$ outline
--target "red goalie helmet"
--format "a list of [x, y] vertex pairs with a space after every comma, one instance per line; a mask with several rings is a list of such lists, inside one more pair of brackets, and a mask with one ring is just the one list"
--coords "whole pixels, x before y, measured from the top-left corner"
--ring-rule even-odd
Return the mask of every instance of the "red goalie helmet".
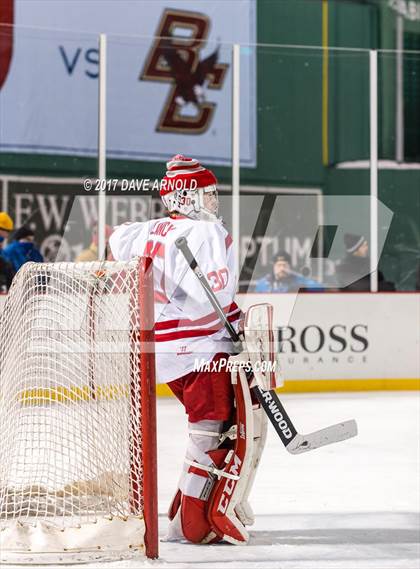
[[160, 195], [164, 204], [169, 212], [173, 213], [177, 212], [193, 219], [198, 219], [214, 221], [218, 219], [217, 179], [211, 171], [201, 166], [197, 160], [178, 154], [170, 159], [167, 163], [167, 172], [161, 183]]

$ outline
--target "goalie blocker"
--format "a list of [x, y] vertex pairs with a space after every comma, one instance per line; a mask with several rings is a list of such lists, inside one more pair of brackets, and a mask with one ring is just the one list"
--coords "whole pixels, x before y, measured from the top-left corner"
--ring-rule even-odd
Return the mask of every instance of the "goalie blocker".
[[[260, 404], [255, 400], [250, 388], [256, 384], [265, 389], [281, 384], [273, 347], [273, 331], [267, 327], [271, 325], [272, 306], [265, 304], [255, 305], [248, 310], [245, 321], [245, 334], [247, 349], [238, 355], [229, 357], [229, 363], [235, 399], [235, 416], [233, 424], [224, 432], [220, 432], [224, 425], [216, 421], [203, 421], [190, 424], [190, 437], [184, 471], [169, 511], [170, 525], [167, 540], [185, 539], [195, 543], [212, 543], [222, 540], [235, 544], [245, 544], [250, 537], [245, 526], [254, 524], [254, 517], [248, 499], [265, 444], [267, 427], [267, 418]], [[255, 375], [247, 373], [250, 361]]]

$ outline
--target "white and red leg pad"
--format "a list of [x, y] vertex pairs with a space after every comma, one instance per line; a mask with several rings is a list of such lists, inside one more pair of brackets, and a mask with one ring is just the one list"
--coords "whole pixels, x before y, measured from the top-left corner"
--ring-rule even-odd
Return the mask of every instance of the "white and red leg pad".
[[189, 442], [183, 471], [179, 483], [179, 487], [171, 503], [168, 514], [171, 521], [166, 540], [175, 541], [186, 539], [197, 544], [209, 536], [211, 529], [207, 519], [207, 501], [214, 483], [215, 477], [213, 473], [219, 472], [224, 466], [224, 460], [230, 449], [218, 449], [223, 423], [219, 421], [204, 420], [196, 423], [189, 423]]
[[258, 468], [265, 445], [267, 430], [267, 416], [260, 405], [254, 403], [253, 408], [254, 435], [253, 450], [253, 455], [251, 468], [244, 493], [240, 501], [235, 508], [236, 513], [241, 522], [245, 525], [253, 525], [254, 521], [255, 521], [253, 512], [248, 500], [255, 478], [256, 472]]
[[[229, 449], [217, 449], [206, 453], [210, 459], [210, 464], [192, 464], [188, 472], [180, 507], [180, 516], [183, 535], [189, 541], [196, 543], [207, 543], [221, 540], [213, 532], [207, 516], [208, 504], [208, 500], [215, 482], [215, 477], [213, 473], [222, 472]], [[204, 467], [210, 468], [208, 472]]]
[[[224, 470], [225, 474], [215, 484], [209, 501], [207, 515], [209, 523], [216, 534], [222, 539], [234, 544], [244, 544], [250, 539], [247, 531], [235, 512], [236, 505], [240, 504], [247, 490], [249, 477], [252, 473], [254, 454], [253, 444], [254, 440], [254, 418], [250, 390], [244, 369], [242, 368], [248, 360], [247, 354], [240, 354], [229, 359], [233, 362], [237, 362], [238, 367], [232, 371], [232, 382], [235, 394], [237, 435], [234, 447], [227, 456], [227, 464]], [[226, 479], [226, 475], [233, 476]]]

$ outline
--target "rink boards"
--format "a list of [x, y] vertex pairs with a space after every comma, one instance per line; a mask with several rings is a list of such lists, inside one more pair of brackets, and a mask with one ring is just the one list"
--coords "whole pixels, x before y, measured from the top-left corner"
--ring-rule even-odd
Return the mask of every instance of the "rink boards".
[[[283, 391], [346, 391], [384, 389], [420, 389], [420, 330], [419, 326], [420, 298], [419, 293], [379, 293], [375, 294], [355, 293], [309, 293], [305, 294], [250, 294], [237, 296], [238, 304], [244, 309], [255, 303], [268, 302], [274, 305], [274, 327], [278, 348], [283, 355], [282, 362], [285, 384]], [[158, 394], [163, 396], [171, 394], [165, 384], [158, 386]], [[0, 294], [0, 311], [7, 297]]]
[[274, 307], [274, 326], [282, 358], [285, 380], [285, 391], [325, 391], [336, 390], [351, 391], [369, 389], [420, 389], [420, 363], [419, 359], [420, 341], [419, 317], [420, 311], [420, 293], [311, 293], [305, 294], [257, 294], [239, 295], [239, 303], [244, 310], [253, 303], [270, 302]]

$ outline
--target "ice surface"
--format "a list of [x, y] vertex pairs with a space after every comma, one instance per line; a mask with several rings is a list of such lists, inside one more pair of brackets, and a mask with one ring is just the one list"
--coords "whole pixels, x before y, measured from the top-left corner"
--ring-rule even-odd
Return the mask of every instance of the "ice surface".
[[[257, 521], [251, 529], [250, 543], [246, 546], [217, 545], [206, 546], [160, 543], [160, 560], [154, 561], [139, 559], [83, 567], [174, 569], [202, 567], [208, 569], [419, 569], [420, 565], [420, 513], [419, 474], [420, 393], [416, 392], [390, 392], [386, 393], [318, 394], [282, 395], [281, 399], [300, 432], [306, 433], [343, 420], [356, 418], [360, 432], [357, 438], [297, 456], [288, 454], [270, 426], [267, 445], [251, 498]], [[186, 443], [186, 420], [181, 407], [175, 400], [158, 400], [159, 438], [159, 494], [160, 534], [164, 535], [167, 525], [166, 512], [178, 479]]]

